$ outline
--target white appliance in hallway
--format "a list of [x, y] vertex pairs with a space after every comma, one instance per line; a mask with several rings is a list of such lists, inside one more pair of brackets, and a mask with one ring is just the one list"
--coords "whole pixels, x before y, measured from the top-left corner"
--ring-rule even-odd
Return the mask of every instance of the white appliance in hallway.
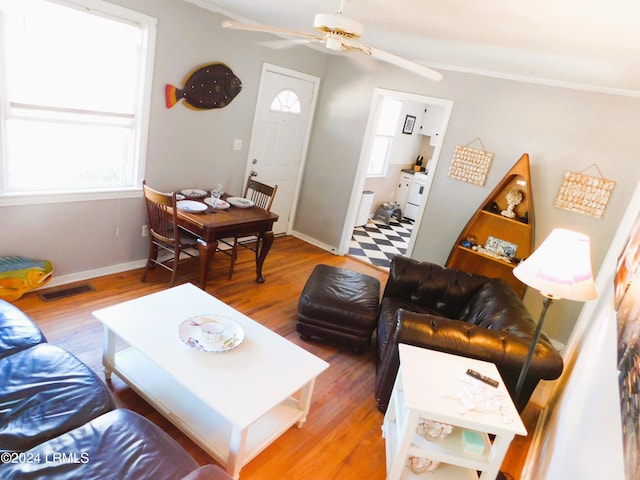
[[403, 215], [405, 217], [412, 220], [416, 220], [427, 180], [427, 173], [415, 172], [409, 185], [409, 189]]
[[362, 192], [362, 195], [358, 211], [354, 225], [354, 227], [357, 227], [366, 225], [370, 217], [370, 213], [372, 208], [375, 192], [366, 190]]

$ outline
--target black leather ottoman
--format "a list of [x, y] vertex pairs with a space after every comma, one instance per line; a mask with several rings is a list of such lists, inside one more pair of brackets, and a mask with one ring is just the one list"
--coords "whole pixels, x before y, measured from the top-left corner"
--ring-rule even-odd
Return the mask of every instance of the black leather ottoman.
[[347, 345], [356, 353], [362, 353], [368, 348], [372, 334], [376, 327], [380, 288], [380, 283], [376, 278], [346, 269], [321, 264], [316, 266], [306, 283], [299, 300], [298, 309], [297, 332], [304, 341], [315, 337]]

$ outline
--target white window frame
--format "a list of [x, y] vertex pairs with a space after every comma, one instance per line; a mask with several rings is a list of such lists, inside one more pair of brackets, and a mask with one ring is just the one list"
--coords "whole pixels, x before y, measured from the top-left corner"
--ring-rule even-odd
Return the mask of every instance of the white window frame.
[[[367, 159], [368, 157], [368, 164], [366, 178], [382, 178], [387, 176], [388, 171], [389, 159], [395, 138], [396, 133], [390, 134], [382, 134], [378, 133], [379, 128], [380, 118], [383, 112], [383, 99], [378, 104], [376, 108], [375, 127], [373, 138], [368, 148]], [[386, 151], [384, 155], [384, 159], [380, 170], [372, 170], [372, 157], [375, 143], [377, 139], [382, 140], [386, 142]], [[389, 98], [389, 100], [396, 102], [401, 106], [401, 100]], [[396, 125], [399, 121], [400, 117], [400, 108], [398, 111], [398, 117], [396, 120]]]
[[[278, 92], [273, 98], [270, 108], [271, 111], [296, 115], [301, 115], [301, 106], [298, 94], [294, 90], [287, 88]], [[286, 103], [283, 102], [284, 99]]]
[[[7, 192], [4, 182], [7, 166], [3, 159], [6, 148], [4, 129], [4, 121], [9, 110], [6, 83], [0, 76], [0, 206], [21, 205], [119, 198], [134, 198], [140, 196], [141, 185], [144, 174], [148, 137], [156, 35], [157, 19], [132, 10], [100, 0], [47, 0], [53, 3], [82, 10], [87, 10], [94, 14], [117, 19], [127, 22], [137, 24], [143, 29], [141, 53], [144, 63], [140, 73], [138, 89], [139, 93], [135, 113], [134, 142], [134, 166], [133, 185], [129, 186], [96, 190], [43, 192]], [[3, 52], [0, 50], [0, 67], [4, 69], [2, 60]]]

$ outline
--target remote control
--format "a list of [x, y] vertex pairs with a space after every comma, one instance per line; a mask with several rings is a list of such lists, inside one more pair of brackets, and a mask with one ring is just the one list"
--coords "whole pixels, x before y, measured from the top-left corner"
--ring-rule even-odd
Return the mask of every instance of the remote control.
[[497, 388], [499, 384], [499, 382], [489, 377], [485, 376], [475, 370], [469, 369], [465, 372], [469, 375], [495, 388]]

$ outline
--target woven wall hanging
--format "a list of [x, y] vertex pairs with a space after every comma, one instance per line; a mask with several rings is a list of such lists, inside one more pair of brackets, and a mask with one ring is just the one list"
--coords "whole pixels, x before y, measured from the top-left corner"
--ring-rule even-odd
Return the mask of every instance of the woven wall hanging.
[[[495, 153], [487, 152], [481, 140], [477, 138], [467, 144], [462, 146], [458, 145], [455, 150], [448, 173], [449, 177], [462, 181], [480, 186], [484, 185]], [[476, 141], [480, 143], [482, 149], [471, 148], [469, 145]]]
[[[576, 172], [566, 171], [556, 199], [554, 205], [555, 207], [601, 219], [603, 215], [616, 182], [603, 177], [597, 165], [593, 164], [580, 172]], [[598, 177], [588, 175], [583, 172], [594, 166], [599, 175]]]

